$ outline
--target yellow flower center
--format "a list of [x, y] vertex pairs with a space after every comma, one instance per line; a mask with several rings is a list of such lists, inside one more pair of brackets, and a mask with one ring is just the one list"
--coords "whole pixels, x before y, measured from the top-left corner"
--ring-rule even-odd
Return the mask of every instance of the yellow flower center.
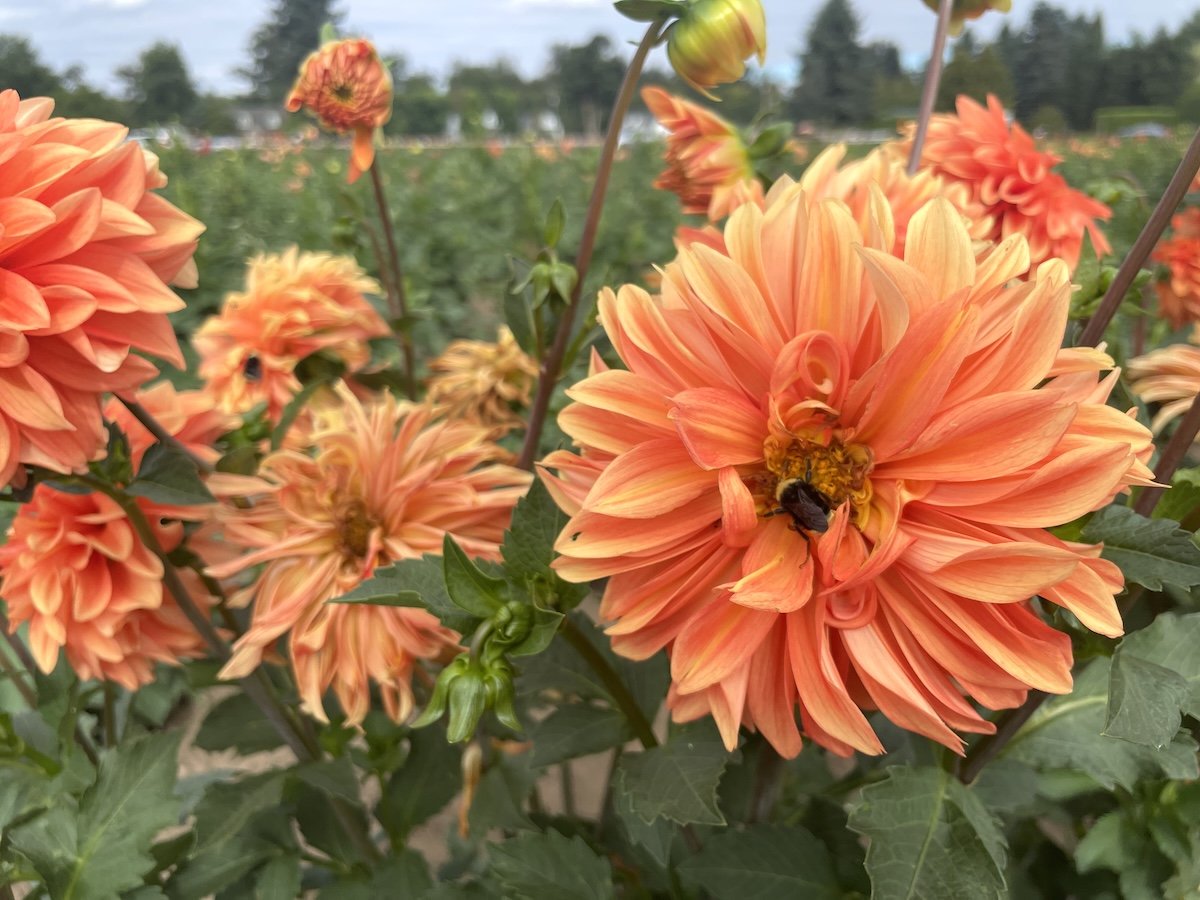
[[353, 500], [341, 511], [337, 518], [340, 541], [340, 549], [345, 556], [360, 560], [367, 555], [370, 543], [370, 536], [377, 524], [370, 516], [364, 503], [360, 500]]
[[760, 476], [758, 487], [759, 510], [761, 515], [791, 514], [799, 529], [822, 532], [827, 527], [827, 516], [848, 500], [855, 525], [865, 519], [872, 491], [868, 476], [873, 464], [872, 454], [866, 446], [844, 443], [832, 437], [825, 442], [791, 435], [781, 436], [771, 435], [764, 443], [764, 455], [767, 471]]

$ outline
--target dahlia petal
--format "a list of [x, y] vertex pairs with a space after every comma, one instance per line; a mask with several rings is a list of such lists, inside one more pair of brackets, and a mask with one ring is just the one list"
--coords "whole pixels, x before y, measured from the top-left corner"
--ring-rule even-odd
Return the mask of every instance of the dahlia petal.
[[609, 516], [640, 519], [658, 518], [697, 498], [702, 492], [715, 486], [716, 479], [711, 471], [697, 467], [687, 449], [676, 440], [668, 439], [645, 442], [616, 458], [596, 480], [583, 504], [584, 511]]
[[[1072, 576], [1080, 560], [1072, 553], [1038, 544], [1009, 542], [967, 551], [935, 568], [921, 567], [919, 578], [953, 593], [984, 603], [1012, 603], [1026, 600], [1050, 586]], [[922, 542], [919, 538], [910, 549], [908, 559], [919, 557]]]
[[743, 556], [741, 579], [728, 586], [732, 602], [754, 609], [782, 613], [791, 612], [802, 607], [811, 599], [813, 591], [813, 567], [810, 562], [810, 551], [804, 538], [797, 534], [782, 515], [769, 521], [760, 529]]
[[761, 410], [739, 393], [715, 388], [698, 388], [676, 394], [672, 399], [672, 406], [669, 415], [694, 463], [705, 469], [716, 469], [761, 461], [763, 452], [763, 440], [767, 432], [765, 417]]
[[767, 739], [780, 755], [787, 759], [794, 758], [801, 750], [802, 742], [795, 715], [796, 697], [795, 682], [787, 662], [787, 633], [783, 623], [778, 622], [751, 659], [749, 679], [746, 688], [747, 708], [751, 722]]
[[0, 327], [14, 331], [30, 331], [48, 326], [51, 321], [50, 311], [41, 293], [26, 278], [19, 274], [0, 267]]
[[962, 226], [960, 215], [946, 199], [938, 197], [923, 207], [911, 218], [908, 226], [904, 259], [913, 269], [925, 275], [935, 296], [946, 297], [971, 286], [975, 282], [976, 272], [975, 257], [966, 231]]
[[749, 544], [758, 526], [758, 516], [754, 498], [735, 468], [726, 466], [718, 472], [718, 484], [722, 500], [722, 529], [726, 545], [732, 547], [742, 547]]
[[[677, 542], [710, 526], [718, 519], [721, 509], [721, 499], [718, 491], [709, 491], [675, 509], [668, 515], [638, 520], [638, 527], [632, 530], [628, 520], [607, 516], [587, 509], [571, 520], [555, 544], [556, 551], [568, 558], [598, 559], [651, 553]], [[559, 573], [567, 577], [564, 566]]]
[[681, 692], [687, 693], [717, 684], [748, 663], [777, 620], [773, 612], [763, 612], [724, 602], [719, 597], [689, 621], [676, 640], [672, 649], [671, 666], [673, 681]]
[[75, 426], [64, 417], [61, 400], [53, 385], [39, 373], [28, 367], [0, 369], [0, 409], [19, 423], [45, 431], [73, 431]]

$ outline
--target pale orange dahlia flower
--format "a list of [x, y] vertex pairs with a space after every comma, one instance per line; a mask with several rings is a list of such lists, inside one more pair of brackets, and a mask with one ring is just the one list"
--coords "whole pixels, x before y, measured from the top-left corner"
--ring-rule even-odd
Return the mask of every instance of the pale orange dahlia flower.
[[528, 488], [529, 475], [500, 462], [506, 455], [479, 425], [434, 420], [429, 410], [385, 396], [365, 405], [343, 388], [339, 402], [314, 409], [310, 454], [284, 449], [264, 459], [257, 479], [214, 474], [209, 485], [217, 495], [252, 495], [255, 502], [248, 508], [225, 507], [220, 514], [226, 541], [247, 551], [238, 560], [211, 569], [212, 574], [223, 579], [262, 562], [261, 574], [233, 600], [253, 604], [252, 622], [221, 674], [230, 679], [252, 672], [279, 638], [287, 634], [290, 657], [305, 706], [317, 716], [324, 716], [323, 693], [332, 686], [349, 723], [361, 722], [370, 705], [370, 681], [378, 683], [387, 713], [399, 722], [408, 716], [414, 704], [410, 681], [414, 661], [441, 656], [456, 647], [460, 637], [423, 609], [326, 603], [368, 579], [376, 567], [441, 551], [444, 535], [450, 534], [470, 556], [495, 560], [514, 505]]
[[1151, 430], [1157, 434], [1171, 421], [1186, 413], [1200, 391], [1200, 348], [1194, 345], [1197, 335], [1192, 335], [1193, 344], [1175, 344], [1157, 349], [1128, 361], [1126, 365], [1126, 374], [1132, 392], [1145, 402], [1161, 404], [1151, 422]]
[[101, 417], [101, 394], [133, 389], [157, 374], [154, 365], [131, 351], [138, 350], [180, 365], [184, 364], [167, 314], [184, 305], [166, 285], [195, 286], [192, 255], [203, 226], [152, 191], [166, 184], [154, 157], [126, 139], [127, 130], [121, 125], [90, 119], [52, 118], [53, 101], [43, 98], [20, 100], [15, 90], [0, 91], [0, 485], [12, 480], [20, 464], [39, 465], [60, 472], [80, 472], [104, 451], [106, 436]]
[[735, 127], [711, 111], [655, 87], [647, 87], [642, 90], [642, 98], [655, 118], [669, 132], [665, 157], [667, 168], [660, 175], [653, 186], [678, 194], [686, 214], [706, 214], [713, 221], [724, 218], [739, 204], [761, 195], [762, 190], [756, 178], [748, 150]]
[[[236, 428], [239, 423], [237, 416], [222, 413], [216, 409], [214, 397], [204, 391], [194, 390], [179, 391], [168, 381], [163, 380], [136, 392], [132, 397], [173, 437], [193, 456], [210, 464], [215, 464], [220, 455], [213, 445], [220, 436]], [[116, 397], [110, 399], [104, 410], [105, 418], [117, 425], [127, 438], [135, 471], [140, 465], [144, 454], [157, 440], [150, 432]]]
[[[968, 185], [975, 200], [983, 204], [994, 220], [991, 239], [998, 241], [1013, 234], [1022, 234], [1028, 241], [1031, 260], [1035, 266], [1050, 258], [1063, 258], [1072, 270], [1079, 260], [1084, 232], [1089, 234], [1097, 255], [1104, 255], [1112, 249], [1095, 221], [1111, 219], [1111, 210], [1104, 204], [1070, 187], [1063, 177], [1052, 169], [1062, 158], [1039, 149], [1030, 135], [1018, 124], [1008, 125], [1001, 102], [990, 94], [986, 108], [964, 95], [957, 97], [957, 114], [938, 114], [931, 117], [920, 165], [947, 179]], [[904, 146], [905, 157], [911, 144]]]
[[319, 351], [339, 359], [350, 373], [360, 370], [370, 359], [369, 339], [389, 334], [387, 324], [363, 294], [378, 292], [378, 285], [349, 257], [299, 251], [294, 247], [278, 254], [266, 254], [249, 261], [244, 291], [227, 294], [220, 314], [207, 320], [194, 336], [194, 344], [200, 356], [199, 373], [222, 412], [242, 414], [265, 401], [269, 420], [277, 421], [283, 409], [302, 386], [294, 370], [302, 359]]
[[500, 326], [496, 342], [461, 340], [452, 342], [443, 353], [428, 365], [432, 373], [427, 385], [427, 397], [437, 415], [453, 420], [462, 420], [504, 433], [523, 422], [519, 409], [527, 406], [539, 370], [536, 361], [523, 351], [508, 326]]
[[1166, 265], [1169, 277], [1156, 285], [1160, 314], [1177, 328], [1188, 322], [1200, 322], [1200, 207], [1190, 207], [1172, 218], [1173, 235], [1159, 242], [1151, 258]]
[[[108, 496], [98, 493], [79, 494], [60, 492], [43, 484], [35, 487], [31, 501], [21, 506], [13, 522], [7, 543], [0, 550], [0, 586], [13, 630], [27, 621], [30, 649], [39, 667], [48, 674], [54, 668], [61, 650], [80, 679], [108, 679], [131, 691], [153, 680], [154, 662], [173, 664], [204, 655], [204, 643], [164, 586], [161, 560], [144, 546], [122, 508]], [[157, 507], [148, 501], [137, 500], [161, 546], [168, 553], [176, 549], [184, 538], [183, 523], [176, 519], [177, 510]], [[194, 600], [204, 609], [214, 602], [191, 572], [180, 573]]]
[[617, 652], [637, 660], [668, 648], [673, 684], [668, 700], [677, 721], [712, 714], [730, 748], [742, 724], [759, 730], [786, 757], [799, 752], [802, 732], [836, 753], [883, 750], [862, 710], [876, 708], [898, 725], [960, 750], [958, 731], [992, 732], [965, 697], [993, 709], [1018, 705], [1031, 688], [1062, 694], [1071, 688], [1071, 639], [1044, 623], [1030, 601], [1035, 594], [1067, 608], [1092, 631], [1119, 636], [1123, 626], [1114, 599], [1123, 575], [1096, 547], [1060, 540], [1045, 530], [1105, 505], [1128, 485], [1149, 483], [1150, 433], [1133, 418], [1104, 404], [1118, 376], [1099, 374], [1112, 361], [1096, 351], [1060, 350], [1072, 290], [1066, 265], [1055, 259], [1030, 272], [1026, 239], [1016, 234], [977, 260], [961, 217], [946, 200], [934, 200], [911, 218], [903, 260], [893, 255], [895, 225], [880, 191], [864, 228], [838, 200], [811, 201], [795, 185], [770, 192], [766, 212], [750, 204], [737, 209], [725, 227], [726, 254], [697, 243], [666, 268], [660, 297], [631, 286], [600, 294], [599, 318], [626, 370], [609, 370], [594, 357], [592, 375], [573, 387], [558, 421], [580, 452], [556, 451], [544, 460], [546, 484], [571, 518], [557, 542], [556, 571], [571, 582], [609, 578], [600, 608]]
[[393, 84], [390, 72], [380, 59], [372, 43], [364, 39], [343, 39], [326, 43], [307, 57], [301, 65], [298, 78], [286, 100], [286, 108], [293, 113], [306, 106], [325, 127], [340, 133], [353, 132], [348, 181], [353, 184], [374, 162], [374, 135], [391, 117]]

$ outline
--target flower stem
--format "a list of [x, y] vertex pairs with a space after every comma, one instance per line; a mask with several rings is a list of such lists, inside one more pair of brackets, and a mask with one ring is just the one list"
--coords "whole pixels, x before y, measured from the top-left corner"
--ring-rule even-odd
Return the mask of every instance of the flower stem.
[[575, 260], [577, 279], [568, 304], [561, 316], [553, 342], [548, 353], [541, 362], [536, 394], [529, 413], [529, 423], [517, 466], [527, 470], [532, 468], [554, 387], [559, 377], [590, 264], [622, 126], [647, 56], [656, 43], [667, 20], [661, 17], [650, 25], [628, 66], [611, 113], [585, 220], [579, 248]]
[[213, 466], [190, 451], [174, 436], [168, 432], [162, 424], [140, 403], [116, 393], [117, 398], [137, 420], [141, 424], [161, 443], [188, 456], [195, 464], [201, 473], [207, 474], [214, 471]]
[[377, 157], [369, 167], [374, 195], [378, 209], [387, 250], [387, 260], [380, 260], [380, 268], [389, 268], [390, 276], [384, 279], [390, 313], [399, 337], [404, 362], [406, 393], [411, 400], [416, 398], [414, 350], [402, 271], [396, 244], [390, 211], [383, 185]]
[[920, 103], [916, 128], [908, 164], [908, 175], [915, 175], [918, 171], [928, 126], [935, 104], [943, 68], [943, 62], [946, 39], [954, 0], [941, 0], [936, 23], [931, 53], [927, 67]]
[[[36, 709], [38, 705], [38, 700], [35, 689], [26, 682], [26, 677], [32, 678], [32, 674], [19, 667], [8, 657], [7, 653], [0, 651], [0, 667], [6, 674], [9, 680], [31, 709]], [[4, 632], [4, 637], [16, 654], [18, 645], [22, 651], [26, 649], [12, 635], [8, 634], [8, 623], [0, 615], [0, 627]]]
[[648, 720], [620, 675], [570, 618], [566, 616], [561, 627], [561, 634], [598, 676], [614, 702], [627, 719], [636, 737], [645, 749], [657, 747], [659, 743]]
[[1114, 317], [1123, 299], [1162, 235], [1200, 168], [1200, 130], [1197, 130], [1175, 173], [1129, 252], [1124, 259], [1096, 311], [1083, 330], [1077, 342], [1077, 346], [1096, 346], [1103, 338], [1106, 328]]
[[115, 701], [115, 687], [111, 681], [105, 681], [103, 687], [103, 719], [104, 741], [106, 747], [113, 747], [117, 745], [118, 741], [116, 730]]
[[997, 730], [991, 735], [985, 736], [972, 746], [960, 761], [956, 774], [963, 784], [970, 784], [988, 763], [998, 755], [1001, 750], [1014, 736], [1050, 695], [1040, 691], [1031, 691], [1024, 704], [1017, 708], [1006, 712], [997, 721]]

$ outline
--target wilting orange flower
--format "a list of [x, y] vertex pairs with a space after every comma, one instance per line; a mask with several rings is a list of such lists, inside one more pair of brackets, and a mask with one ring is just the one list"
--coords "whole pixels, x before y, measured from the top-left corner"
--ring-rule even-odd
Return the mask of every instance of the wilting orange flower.
[[[1001, 12], [1009, 12], [1011, 8], [1011, 0], [955, 0], [952, 8], [949, 32], [952, 36], [962, 34], [963, 26], [965, 21], [979, 18], [991, 9]], [[923, 0], [924, 4], [936, 13], [940, 7], [940, 0]]]
[[[52, 672], [61, 650], [80, 679], [108, 679], [132, 691], [153, 680], [154, 662], [172, 663], [204, 655], [204, 644], [164, 586], [161, 561], [145, 547], [119, 504], [102, 493], [72, 494], [38, 484], [29, 503], [22, 505], [14, 520], [7, 543], [0, 550], [0, 587], [7, 605], [11, 629], [28, 622], [30, 650], [42, 671]], [[183, 523], [163, 520], [163, 511], [145, 500], [137, 500], [162, 548], [171, 553], [183, 540]], [[190, 571], [181, 573], [194, 599], [203, 607], [213, 602]]]
[[[217, 438], [239, 426], [237, 417], [219, 412], [211, 395], [199, 390], [178, 391], [170, 382], [164, 380], [136, 392], [133, 398], [173, 437], [193, 456], [211, 464], [219, 460], [219, 453], [213, 446]], [[117, 398], [111, 398], [105, 408], [103, 416], [118, 426], [128, 441], [135, 471], [146, 452], [157, 440]]]
[[199, 372], [221, 411], [242, 414], [265, 401], [269, 420], [277, 421], [282, 411], [301, 386], [294, 369], [307, 356], [321, 351], [342, 361], [350, 373], [361, 369], [371, 358], [367, 340], [388, 334], [388, 327], [363, 294], [378, 292], [378, 286], [351, 258], [322, 253], [301, 253], [294, 247], [282, 253], [258, 256], [249, 263], [244, 292], [228, 294], [220, 314], [209, 319], [194, 335], [194, 344], [201, 357]]
[[1159, 301], [1159, 313], [1177, 328], [1189, 321], [1200, 322], [1200, 207], [1190, 207], [1172, 218], [1173, 234], [1159, 243], [1151, 258], [1164, 264], [1168, 267], [1168, 278], [1156, 285]]
[[1191, 406], [1200, 390], [1200, 347], [1195, 346], [1197, 334], [1192, 335], [1193, 344], [1175, 344], [1157, 349], [1128, 361], [1126, 371], [1131, 391], [1146, 403], [1161, 404], [1151, 423], [1151, 430], [1157, 434], [1172, 420], [1184, 414]]
[[695, 0], [671, 27], [668, 39], [668, 56], [673, 68], [690, 86], [707, 95], [709, 88], [739, 80], [745, 73], [745, 60], [754, 54], [762, 66], [766, 56], [766, 22], [761, 0]]
[[428, 382], [427, 397], [438, 415], [451, 420], [462, 420], [504, 432], [521, 424], [523, 418], [515, 408], [528, 406], [532, 389], [538, 374], [538, 364], [521, 349], [508, 326], [500, 326], [496, 342], [461, 340], [452, 342], [443, 353], [428, 365], [433, 374]]
[[383, 64], [371, 42], [364, 39], [344, 39], [327, 43], [306, 58], [301, 65], [298, 79], [286, 101], [286, 109], [294, 112], [305, 106], [314, 113], [322, 125], [339, 133], [354, 132], [348, 180], [351, 184], [372, 165], [374, 158], [374, 132], [390, 119], [392, 108], [392, 79], [388, 68]]
[[723, 218], [737, 205], [762, 194], [747, 149], [735, 127], [714, 113], [655, 87], [647, 87], [641, 92], [644, 102], [661, 125], [668, 130], [666, 157], [667, 168], [657, 179], [655, 187], [678, 194], [683, 204], [683, 212], [691, 214], [705, 214], [714, 221]]
[[711, 713], [731, 748], [741, 723], [758, 730], [786, 757], [800, 751], [796, 707], [809, 737], [837, 753], [883, 750], [861, 710], [876, 708], [897, 724], [960, 750], [958, 731], [992, 732], [963, 695], [991, 708], [1016, 706], [1031, 688], [1060, 693], [1071, 689], [1071, 641], [1041, 620], [1029, 601], [1035, 594], [1071, 610], [1087, 627], [1110, 636], [1123, 631], [1113, 595], [1122, 587], [1122, 573], [1092, 546], [1060, 540], [1046, 530], [1106, 504], [1127, 485], [1149, 483], [1150, 432], [1104, 402], [1118, 377], [1098, 375], [1112, 361], [1096, 351], [1060, 351], [1071, 291], [1067, 267], [1056, 259], [1029, 273], [1028, 245], [1016, 234], [977, 259], [961, 217], [946, 200], [934, 200], [910, 219], [903, 261], [894, 255], [894, 225], [886, 202], [860, 227], [839, 200], [812, 201], [796, 186], [771, 191], [765, 212], [747, 203], [725, 225], [726, 254], [696, 243], [665, 270], [661, 297], [631, 286], [600, 295], [600, 321], [627, 370], [609, 370], [594, 356], [592, 375], [567, 391], [573, 401], [558, 420], [580, 449], [546, 457], [546, 483], [571, 519], [556, 544], [558, 573], [573, 582], [608, 578], [600, 611], [618, 653], [640, 660], [666, 647], [671, 656], [673, 716], [682, 721]]
[[444, 535], [450, 534], [469, 555], [494, 560], [513, 506], [528, 487], [529, 475], [500, 462], [507, 454], [488, 439], [487, 429], [466, 423], [433, 420], [428, 408], [399, 402], [389, 396], [365, 406], [342, 388], [339, 403], [320, 405], [314, 412], [311, 454], [286, 449], [264, 459], [258, 479], [214, 474], [209, 485], [217, 494], [254, 494], [253, 506], [222, 510], [225, 540], [248, 551], [234, 562], [211, 569], [222, 578], [264, 562], [260, 576], [234, 600], [254, 603], [251, 625], [223, 671], [223, 677], [240, 677], [254, 670], [275, 641], [289, 631], [288, 648], [302, 698], [314, 715], [323, 716], [322, 696], [331, 685], [350, 723], [361, 722], [369, 708], [371, 679], [379, 684], [387, 713], [398, 721], [409, 716], [413, 702], [410, 680], [414, 660], [437, 657], [457, 646], [459, 637], [425, 610], [326, 603], [368, 579], [376, 567], [441, 551]]
[[1026, 237], [1034, 266], [1050, 258], [1063, 258], [1072, 270], [1078, 262], [1085, 230], [1089, 235], [1098, 256], [1109, 252], [1111, 248], [1095, 221], [1110, 219], [1111, 211], [1106, 205], [1070, 187], [1062, 176], [1052, 170], [1061, 157], [1039, 150], [1031, 136], [1019, 124], [1008, 125], [1000, 100], [989, 94], [987, 109], [963, 94], [957, 100], [957, 114], [937, 114], [931, 118], [920, 164], [947, 179], [968, 185], [975, 200], [980, 201], [994, 219], [992, 239], [997, 241], [1016, 233]]
[[157, 374], [153, 364], [130, 351], [137, 350], [183, 365], [173, 330], [165, 314], [184, 305], [165, 283], [195, 286], [192, 254], [203, 226], [151, 191], [166, 184], [154, 157], [126, 139], [125, 127], [100, 120], [51, 118], [53, 102], [43, 97], [21, 101], [14, 90], [0, 91], [0, 306], [0, 485], [10, 482], [22, 462], [62, 472], [80, 472], [104, 451], [106, 436], [100, 413], [103, 392], [133, 389]]

